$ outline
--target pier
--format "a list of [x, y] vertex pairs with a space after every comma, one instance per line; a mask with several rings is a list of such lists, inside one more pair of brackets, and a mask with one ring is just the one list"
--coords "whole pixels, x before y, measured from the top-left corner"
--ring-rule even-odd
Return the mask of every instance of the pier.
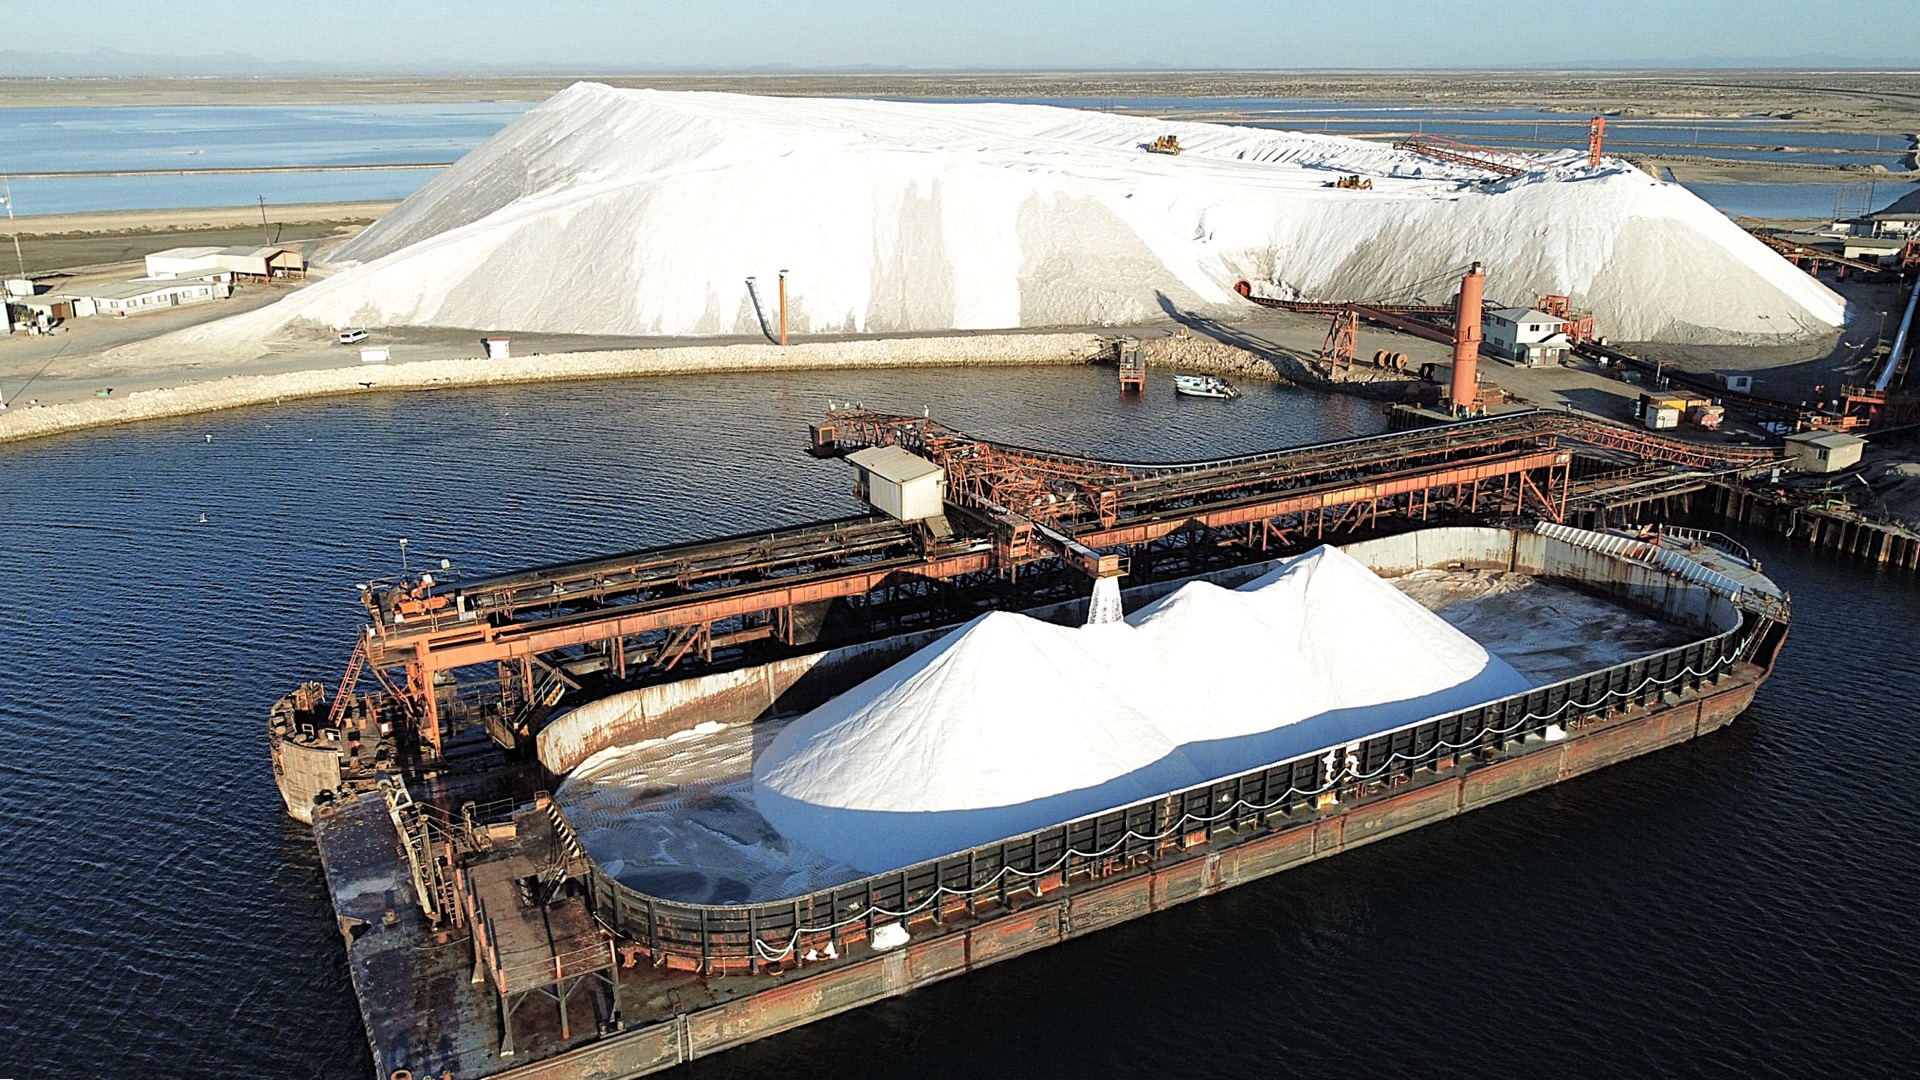
[[[1101, 461], [975, 439], [924, 418], [838, 408], [811, 428], [808, 449], [834, 457], [872, 446], [900, 446], [943, 466], [948, 483], [948, 513], [934, 522], [855, 518], [558, 564], [475, 582], [436, 583], [430, 576], [362, 591], [368, 625], [327, 705], [279, 710], [274, 743], [285, 776], [300, 774], [288, 808], [304, 819], [313, 793], [338, 786], [365, 788], [394, 762], [430, 774], [464, 732], [478, 731], [507, 751], [519, 749], [568, 693], [666, 680], [905, 631], [950, 625], [1013, 600], [1028, 605], [1085, 597], [1089, 579], [1116, 576], [1143, 583], [1270, 557], [1305, 545], [1418, 524], [1509, 516], [1563, 522], [1574, 509], [1663, 472], [1691, 485], [1702, 471], [1732, 476], [1780, 464], [1776, 450], [1689, 441], [1567, 412], [1535, 410], [1216, 461], [1152, 464]], [[1574, 467], [1578, 451], [1638, 463], [1622, 475], [1622, 465]], [[376, 688], [360, 693], [363, 674]]]

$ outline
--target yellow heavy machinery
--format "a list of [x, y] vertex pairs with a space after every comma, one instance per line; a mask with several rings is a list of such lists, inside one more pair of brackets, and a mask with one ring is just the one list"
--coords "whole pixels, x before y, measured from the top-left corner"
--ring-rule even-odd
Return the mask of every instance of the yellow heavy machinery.
[[1338, 189], [1372, 190], [1374, 185], [1371, 178], [1365, 178], [1356, 174], [1340, 177], [1329, 185]]
[[1179, 155], [1183, 150], [1178, 141], [1177, 136], [1171, 135], [1165, 135], [1156, 139], [1152, 144], [1147, 147], [1148, 152], [1153, 153], [1172, 155]]

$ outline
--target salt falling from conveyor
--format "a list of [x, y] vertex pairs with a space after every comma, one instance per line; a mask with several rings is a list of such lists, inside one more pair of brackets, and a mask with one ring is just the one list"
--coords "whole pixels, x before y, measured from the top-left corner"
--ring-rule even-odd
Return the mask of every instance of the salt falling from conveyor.
[[1198, 783], [1529, 688], [1524, 677], [1343, 553], [1325, 546], [1236, 591], [1193, 582], [1121, 624], [1064, 628], [1004, 612], [982, 617], [787, 726], [754, 764], [757, 809], [781, 834], [867, 872], [880, 872]]

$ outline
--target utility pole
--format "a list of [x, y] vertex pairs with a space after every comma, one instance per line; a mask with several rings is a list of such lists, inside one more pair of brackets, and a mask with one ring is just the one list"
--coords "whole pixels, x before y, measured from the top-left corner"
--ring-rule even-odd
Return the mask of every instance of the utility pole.
[[273, 242], [271, 231], [267, 218], [264, 201], [264, 195], [258, 196], [263, 228], [263, 239], [265, 243], [270, 244]]
[[9, 230], [11, 234], [20, 276], [24, 280], [27, 276], [17, 230], [14, 225], [14, 215], [11, 195], [10, 178], [0, 177], [4, 182], [4, 195], [0, 195], [0, 201], [5, 203], [9, 225]]
[[787, 270], [781, 269], [779, 273], [780, 337], [780, 344], [783, 348], [788, 344], [787, 337], [787, 315], [786, 284]]

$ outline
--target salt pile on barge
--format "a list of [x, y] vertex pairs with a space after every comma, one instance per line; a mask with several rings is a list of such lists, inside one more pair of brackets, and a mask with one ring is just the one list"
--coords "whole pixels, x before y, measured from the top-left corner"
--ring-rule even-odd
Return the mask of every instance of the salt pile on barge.
[[868, 873], [886, 870], [1252, 768], [1279, 759], [1526, 690], [1531, 682], [1336, 548], [1322, 547], [1235, 591], [1193, 582], [1121, 625], [1062, 628], [1006, 612], [984, 616], [786, 727], [754, 764], [758, 810], [782, 836]]
[[[1025, 105], [887, 102], [616, 89], [583, 82], [564, 91], [504, 129], [337, 252], [341, 272], [275, 304], [193, 333], [257, 340], [300, 320], [332, 326], [419, 325], [627, 335], [757, 335], [771, 315], [776, 278], [786, 271], [792, 330], [803, 333], [1117, 325], [1165, 318], [1166, 305], [1225, 313], [1246, 310], [1231, 288], [1241, 278], [1301, 299], [1447, 301], [1439, 281], [1474, 259], [1490, 259], [1489, 293], [1510, 298], [1569, 292], [1619, 339], [1723, 343], [1818, 334], [1843, 322], [1844, 302], [1689, 192], [1610, 158], [1593, 169], [1574, 151], [1538, 156], [1535, 170], [1507, 179], [1358, 139]], [[1372, 191], [1335, 190], [1329, 183], [1350, 172], [1375, 178]], [[1176, 158], [1143, 151], [1170, 132], [1186, 151]]]

